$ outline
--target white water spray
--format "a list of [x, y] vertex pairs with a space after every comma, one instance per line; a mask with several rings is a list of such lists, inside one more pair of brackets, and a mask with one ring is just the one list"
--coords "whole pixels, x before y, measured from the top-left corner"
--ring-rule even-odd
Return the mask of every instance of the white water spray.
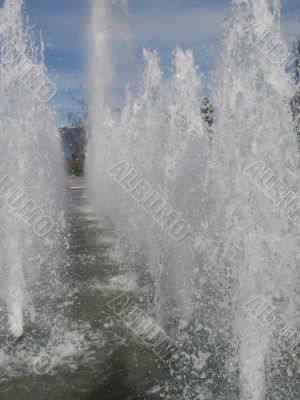
[[[278, 299], [290, 297], [290, 308], [282, 310], [295, 322], [296, 268], [298, 237], [297, 229], [286, 215], [281, 214], [251, 181], [244, 171], [256, 162], [263, 161], [274, 175], [282, 179], [290, 190], [297, 190], [298, 156], [289, 103], [294, 89], [275, 53], [272, 57], [273, 63], [264, 53], [259, 33], [262, 26], [266, 26], [267, 36], [284, 43], [280, 29], [279, 1], [232, 1], [233, 15], [228, 21], [222, 42], [222, 54], [215, 72], [214, 95], [216, 114], [212, 143], [201, 115], [201, 78], [191, 50], [176, 49], [173, 54], [172, 79], [165, 79], [157, 52], [144, 49], [144, 71], [137, 94], [127, 92], [124, 105], [119, 112], [113, 112], [107, 101], [114, 63], [110, 51], [112, 33], [110, 24], [111, 8], [105, 0], [94, 0], [91, 16], [91, 99], [90, 106], [91, 136], [87, 158], [87, 184], [92, 202], [100, 217], [115, 232], [117, 245], [127, 266], [148, 273], [153, 284], [153, 303], [158, 321], [173, 338], [187, 344], [184, 348], [192, 351], [191, 361], [200, 354], [190, 373], [175, 371], [181, 390], [188, 399], [217, 398], [240, 398], [244, 400], [263, 400], [269, 391], [267, 364], [275, 362], [272, 336], [247, 314], [244, 305], [257, 296], [262, 296], [271, 304], [278, 303]], [[181, 241], [175, 241], [167, 231], [176, 212], [190, 224], [190, 233]], [[213, 386], [210, 379], [200, 381], [199, 376], [215, 376]], [[137, 194], [136, 185], [142, 181], [144, 189]]]
[[[217, 114], [212, 165], [212, 182], [216, 181], [217, 191], [214, 208], [221, 211], [215, 214], [213, 225], [221, 237], [220, 242], [223, 246], [223, 258], [219, 259], [220, 264], [229, 263], [232, 276], [236, 283], [235, 302], [237, 306], [236, 333], [240, 343], [239, 354], [239, 362], [241, 381], [241, 399], [246, 400], [264, 400], [266, 393], [266, 365], [271, 356], [272, 336], [261, 327], [257, 320], [253, 320], [243, 307], [249, 300], [261, 295], [272, 305], [277, 297], [290, 298], [291, 306], [295, 299], [295, 288], [298, 233], [296, 228], [257, 187], [244, 171], [252, 165], [262, 161], [269, 171], [262, 168], [257, 174], [265, 185], [271, 185], [271, 177], [283, 179], [290, 191], [298, 187], [298, 158], [296, 138], [293, 134], [292, 119], [289, 101], [294, 89], [285, 72], [280, 59], [280, 55], [266, 53], [265, 41], [269, 37], [273, 38], [271, 49], [284, 42], [280, 31], [279, 2], [262, 0], [236, 1], [232, 2], [233, 16], [228, 23], [222, 43], [222, 55], [215, 73], [215, 84], [214, 91]], [[290, 319], [295, 321], [295, 304], [291, 309]], [[266, 34], [258, 36], [258, 32]]]
[[37, 44], [31, 27], [24, 21], [22, 12], [23, 0], [6, 0], [1, 12], [1, 33], [0, 91], [1, 99], [0, 107], [1, 123], [1, 212], [1, 272], [0, 277], [1, 301], [6, 303], [9, 333], [16, 339], [23, 335], [24, 327], [24, 318], [32, 308], [44, 283], [40, 281], [46, 275], [49, 287], [54, 278], [61, 247], [61, 236], [64, 228], [63, 205], [64, 181], [64, 170], [60, 140], [54, 122], [53, 114], [47, 102], [55, 93], [55, 85], [49, 81], [43, 59], [44, 43]]

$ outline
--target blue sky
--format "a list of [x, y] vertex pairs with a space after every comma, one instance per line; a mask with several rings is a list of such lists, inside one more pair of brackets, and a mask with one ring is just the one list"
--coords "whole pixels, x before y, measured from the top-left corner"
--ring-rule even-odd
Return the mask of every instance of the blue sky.
[[[209, 83], [209, 77], [218, 48], [221, 21], [228, 15], [230, 8], [230, 0], [129, 0], [130, 13], [127, 20], [120, 24], [120, 31], [130, 35], [132, 44], [131, 56], [127, 63], [119, 72], [119, 83], [115, 93], [116, 99], [122, 91], [127, 79], [132, 82], [138, 81], [137, 76], [141, 75], [142, 56], [142, 46], [158, 49], [162, 66], [167, 75], [170, 69], [171, 52], [177, 44], [194, 50], [196, 59], [202, 73], [204, 73], [206, 90]], [[89, 0], [24, 0], [27, 13], [37, 32], [41, 29], [46, 45], [46, 62], [52, 78], [56, 81], [58, 88], [58, 93], [53, 102], [57, 110], [57, 124], [64, 123], [67, 112], [73, 108], [72, 95], [81, 95], [77, 85], [81, 81], [84, 87], [87, 67], [86, 62], [86, 33], [88, 18], [88, 8]], [[300, 36], [300, 0], [282, 0], [282, 11], [285, 36], [290, 44], [293, 38]]]

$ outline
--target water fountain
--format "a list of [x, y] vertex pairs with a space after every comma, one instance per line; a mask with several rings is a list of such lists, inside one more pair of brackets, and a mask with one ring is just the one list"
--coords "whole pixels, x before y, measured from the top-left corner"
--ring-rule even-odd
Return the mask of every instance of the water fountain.
[[[1, 332], [15, 340], [19, 339], [24, 334], [24, 325], [32, 324], [41, 302], [46, 282], [50, 291], [58, 281], [57, 269], [63, 249], [62, 236], [64, 229], [64, 219], [63, 202], [65, 182], [60, 139], [54, 121], [54, 115], [48, 103], [56, 93], [55, 85], [48, 79], [44, 59], [44, 42], [37, 43], [31, 28], [24, 20], [22, 10], [24, 0], [6, 0], [0, 14], [1, 24], [0, 38], [1, 46], [0, 81], [1, 101], [0, 105], [1, 123], [1, 179], [0, 183], [1, 221], [0, 241], [1, 245], [0, 298], [4, 308], [1, 317]], [[4, 328], [6, 320], [8, 333]], [[48, 313], [45, 307], [43, 312]]]
[[[268, 363], [272, 361], [271, 349], [274, 345], [272, 335], [247, 313], [243, 307], [250, 300], [258, 296], [264, 297], [269, 304], [285, 304], [290, 302], [288, 312], [290, 320], [295, 323], [296, 271], [297, 227], [272, 204], [272, 197], [280, 196], [283, 201], [289, 190], [295, 190], [298, 186], [298, 159], [296, 138], [293, 134], [289, 100], [293, 94], [293, 85], [289, 80], [282, 63], [283, 52], [277, 52], [279, 45], [286, 50], [280, 27], [280, 16], [279, 1], [233, 1], [233, 15], [228, 23], [222, 43], [223, 47], [221, 59], [215, 73], [215, 102], [218, 112], [214, 135], [214, 148], [212, 162], [212, 175], [217, 187], [215, 207], [221, 211], [215, 214], [214, 224], [221, 237], [223, 259], [230, 264], [231, 273], [235, 282], [234, 302], [236, 309], [236, 335], [239, 339], [239, 365], [241, 385], [241, 398], [246, 400], [250, 399], [261, 400], [265, 398], [267, 389], [265, 373]], [[282, 180], [288, 189], [268, 198], [255, 183], [260, 179], [265, 186], [265, 192], [272, 193], [275, 177]], [[251, 166], [262, 163], [268, 169], [258, 171], [255, 179]], [[272, 37], [271, 43], [266, 50], [266, 37]]]
[[[260, 297], [286, 315], [296, 325], [296, 268], [298, 235], [296, 226], [286, 213], [282, 213], [256, 185], [260, 182], [265, 186], [277, 177], [283, 181], [287, 191], [274, 193], [284, 203], [289, 192], [298, 188], [298, 155], [289, 102], [294, 90], [293, 85], [286, 74], [282, 57], [285, 47], [280, 28], [280, 9], [278, 0], [232, 0], [232, 18], [227, 21], [222, 41], [222, 53], [214, 75], [214, 100], [216, 112], [212, 144], [201, 116], [201, 77], [193, 59], [192, 51], [174, 50], [172, 79], [164, 79], [156, 52], [144, 49], [145, 66], [138, 94], [127, 92], [122, 110], [115, 112], [107, 105], [107, 94], [112, 81], [114, 61], [111, 55], [112, 25], [112, 8], [107, 0], [94, 0], [92, 4], [90, 37], [91, 45], [91, 66], [90, 137], [87, 161], [87, 183], [91, 201], [103, 223], [113, 230], [124, 262], [129, 268], [150, 273], [147, 284], [153, 288], [153, 306], [157, 321], [174, 340], [189, 344], [192, 353], [186, 355], [192, 362], [191, 372], [173, 371], [186, 398], [226, 398], [248, 400], [262, 400], [272, 392], [271, 384], [277, 360], [285, 357], [287, 350], [276, 352], [274, 335], [265, 330], [257, 320], [253, 320], [245, 305]], [[177, 218], [188, 227], [187, 234], [177, 241], [171, 233]], [[194, 362], [195, 354], [204, 354], [202, 361]]]
[[[207, 161], [210, 153], [209, 135], [201, 116], [201, 78], [191, 50], [184, 51], [178, 47], [173, 54], [173, 72], [171, 80], [164, 80], [157, 53], [144, 48], [145, 67], [137, 95], [127, 92], [124, 106], [119, 113], [113, 112], [106, 104], [109, 82], [112, 76], [113, 64], [110, 51], [111, 35], [111, 9], [106, 1], [94, 1], [92, 6], [90, 35], [92, 60], [90, 74], [91, 84], [90, 121], [90, 137], [87, 159], [87, 185], [92, 203], [101, 219], [103, 225], [108, 217], [108, 226], [112, 226], [116, 236], [117, 246], [121, 250], [123, 263], [140, 274], [149, 275], [144, 284], [152, 288], [156, 319], [175, 340], [186, 337], [189, 324], [195, 312], [194, 307], [198, 289], [197, 276], [199, 272], [199, 256], [195, 247], [205, 211], [199, 195], [205, 182]], [[174, 237], [172, 229], [178, 221], [186, 228], [183, 237]], [[195, 395], [198, 386], [193, 389], [185, 383], [182, 389], [192, 390]], [[182, 371], [175, 371], [180, 381]], [[142, 195], [146, 190], [150, 191], [148, 196]]]
[[[78, 265], [62, 270], [64, 219], [64, 178], [59, 138], [48, 102], [55, 93], [55, 87], [48, 79], [43, 57], [45, 45], [36, 42], [32, 29], [22, 16], [23, 0], [7, 0], [0, 12], [0, 71], [2, 152], [0, 175], [1, 232], [0, 281], [1, 328], [0, 365], [8, 375], [50, 374], [54, 366], [63, 366], [77, 372], [79, 355], [92, 384], [99, 380], [100, 360], [111, 360], [116, 336], [112, 313], [96, 304], [98, 299], [92, 288], [97, 287], [110, 299], [109, 291], [135, 292], [142, 316], [138, 329], [143, 332], [145, 320], [167, 335], [168, 342], [180, 349], [180, 368], [175, 361], [165, 366], [172, 378], [160, 390], [166, 398], [229, 400], [297, 399], [297, 347], [295, 331], [299, 320], [297, 297], [298, 225], [298, 204], [296, 196], [298, 185], [298, 155], [289, 102], [295, 88], [285, 72], [286, 49], [280, 28], [280, 9], [278, 0], [232, 0], [232, 16], [226, 21], [222, 43], [222, 52], [214, 74], [213, 93], [215, 112], [213, 136], [202, 118], [202, 78], [191, 51], [177, 47], [172, 54], [172, 71], [170, 79], [164, 76], [157, 52], [144, 48], [144, 69], [138, 91], [126, 90], [123, 107], [114, 110], [109, 104], [109, 94], [116, 70], [113, 47], [116, 21], [126, 10], [126, 1], [93, 0], [91, 4], [90, 41], [90, 132], [86, 181], [90, 200], [101, 222], [101, 233], [109, 232], [120, 255], [122, 267], [113, 265], [114, 269], [123, 273], [97, 285], [98, 269], [110, 275], [102, 247], [98, 253], [79, 258]], [[18, 353], [7, 337], [20, 344], [23, 333], [32, 341]], [[87, 236], [78, 244], [75, 231], [74, 242], [85, 254], [93, 236]], [[94, 304], [95, 308], [83, 326], [81, 314], [90, 314], [81, 304]], [[72, 375], [69, 384], [62, 379], [62, 386], [70, 390], [74, 383]], [[73, 200], [76, 206], [85, 195], [81, 191]], [[63, 313], [68, 306], [67, 316], [77, 314], [72, 323]], [[107, 354], [103, 347], [107, 335]], [[4, 374], [0, 374], [0, 386], [5, 378]]]

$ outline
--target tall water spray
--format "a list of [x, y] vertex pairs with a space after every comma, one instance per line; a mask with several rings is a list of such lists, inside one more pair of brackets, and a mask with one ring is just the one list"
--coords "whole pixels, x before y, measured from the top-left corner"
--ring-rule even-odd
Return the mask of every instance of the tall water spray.
[[[43, 291], [51, 290], [57, 278], [57, 268], [62, 248], [62, 235], [64, 228], [63, 198], [64, 188], [64, 169], [59, 135], [55, 126], [53, 113], [47, 103], [55, 94], [55, 85], [48, 79], [43, 57], [44, 49], [43, 42], [37, 43], [33, 31], [22, 13], [23, 0], [6, 0], [0, 14], [1, 24], [1, 55], [0, 70], [1, 160], [0, 194], [1, 210], [1, 234], [0, 297], [2, 303], [6, 304], [9, 332], [14, 339], [23, 335], [24, 324], [33, 322], [38, 309], [41, 305]], [[45, 307], [41, 319], [45, 319], [48, 312]]]
[[[217, 111], [217, 117], [214, 134], [214, 147], [211, 168], [211, 188], [216, 188], [214, 205], [216, 212], [210, 224], [212, 230], [217, 231], [223, 254], [218, 260], [219, 265], [229, 264], [231, 277], [235, 281], [234, 300], [236, 315], [235, 330], [239, 343], [239, 363], [241, 399], [246, 400], [263, 400], [267, 393], [266, 370], [272, 359], [272, 334], [261, 326], [261, 321], [254, 320], [244, 306], [256, 298], [263, 298], [269, 305], [286, 314], [287, 318], [294, 323], [296, 315], [295, 297], [296, 293], [298, 229], [289, 214], [295, 211], [289, 194], [297, 189], [299, 182], [297, 143], [293, 130], [289, 100], [293, 94], [293, 86], [285, 71], [284, 56], [287, 52], [280, 28], [280, 10], [278, 1], [256, 0], [233, 0], [232, 5], [233, 16], [228, 22], [222, 42], [222, 53], [215, 75], [214, 99]], [[256, 304], [259, 311], [259, 300]], [[273, 358], [273, 372], [275, 363]]]
[[[192, 314], [193, 280], [193, 252], [194, 232], [189, 226], [197, 222], [199, 209], [198, 201], [204, 167], [209, 145], [201, 116], [201, 80], [190, 49], [186, 53], [178, 47], [173, 55], [173, 75], [171, 80], [164, 80], [157, 53], [144, 49], [145, 70], [141, 80], [140, 89], [136, 96], [128, 91], [125, 100], [124, 108], [118, 113], [114, 112], [106, 105], [107, 93], [113, 70], [113, 63], [110, 51], [111, 40], [110, 23], [111, 12], [106, 1], [94, 1], [91, 14], [91, 93], [90, 114], [91, 132], [87, 160], [87, 179], [94, 204], [102, 216], [109, 217], [117, 236], [125, 260], [130, 264], [138, 264], [151, 273], [156, 286], [157, 313], [162, 322], [175, 306], [184, 325]], [[114, 181], [108, 171], [123, 161], [127, 168], [124, 172], [124, 177], [139, 184], [144, 183], [148, 188], [149, 194], [143, 198], [142, 193], [136, 201], [119, 185]], [[187, 238], [182, 242], [170, 237], [167, 230], [176, 222], [175, 213], [187, 226]], [[177, 326], [176, 318], [170, 316], [173, 320], [172, 324]]]
[[[275, 343], [273, 336], [251, 317], [248, 306], [252, 300], [263, 299], [266, 304], [273, 305], [291, 321], [296, 322], [296, 274], [298, 231], [289, 214], [290, 203], [280, 203], [285, 212], [278, 210], [278, 200], [287, 200], [286, 194], [297, 189], [298, 157], [296, 140], [294, 136], [289, 101], [294, 89], [286, 74], [280, 55], [285, 47], [280, 28], [279, 1], [258, 0], [232, 0], [232, 17], [228, 20], [222, 42], [222, 53], [214, 75], [214, 97], [216, 116], [212, 139], [202, 118], [201, 78], [191, 50], [184, 51], [178, 47], [173, 53], [171, 79], [165, 79], [157, 52], [143, 49], [145, 67], [138, 93], [126, 92], [124, 104], [118, 112], [109, 107], [108, 90], [113, 80], [114, 61], [111, 53], [112, 33], [112, 5], [104, 0], [93, 0], [91, 16], [90, 137], [87, 159], [87, 184], [92, 202], [104, 224], [114, 232], [123, 263], [129, 268], [144, 272], [143, 283], [153, 288], [152, 309], [158, 322], [173, 339], [182, 343], [189, 361], [188, 369], [173, 371], [186, 398], [239, 398], [246, 400], [263, 400], [273, 378], [268, 372], [288, 350], [274, 351]], [[284, 182], [287, 192], [276, 182], [276, 177]], [[237, 374], [241, 378], [238, 393]]]

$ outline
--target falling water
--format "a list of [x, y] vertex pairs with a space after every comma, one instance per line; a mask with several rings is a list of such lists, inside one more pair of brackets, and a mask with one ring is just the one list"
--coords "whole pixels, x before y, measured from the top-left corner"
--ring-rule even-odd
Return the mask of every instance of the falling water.
[[[255, 184], [254, 176], [260, 177], [265, 189], [271, 190], [271, 180], [281, 179], [289, 190], [294, 191], [298, 186], [298, 159], [296, 139], [293, 134], [291, 114], [289, 100], [293, 94], [293, 86], [287, 76], [281, 59], [283, 52], [275, 53], [279, 43], [286, 50], [280, 29], [280, 13], [278, 1], [232, 1], [233, 15], [228, 22], [222, 43], [222, 54], [215, 75], [215, 103], [218, 113], [215, 129], [214, 148], [212, 162], [212, 175], [218, 188], [215, 203], [216, 212], [214, 222], [223, 246], [221, 264], [227, 262], [230, 266], [230, 272], [235, 282], [234, 304], [236, 304], [236, 335], [239, 339], [239, 365], [241, 385], [241, 399], [264, 400], [266, 393], [266, 369], [271, 357], [272, 338], [268, 331], [263, 329], [257, 320], [253, 320], [242, 306], [260, 295], [271, 305], [286, 304], [290, 302], [288, 315], [290, 320], [295, 322], [295, 292], [297, 239], [298, 235], [297, 228], [270, 200]], [[256, 164], [266, 166], [255, 172], [250, 167]], [[270, 45], [266, 48], [265, 41], [272, 37]]]
[[[1, 180], [0, 184], [1, 218], [1, 232], [0, 236], [1, 248], [0, 289], [1, 302], [6, 306], [9, 333], [13, 339], [20, 338], [24, 331], [24, 327], [34, 321], [46, 290], [51, 290], [52, 285], [57, 283], [57, 268], [62, 249], [62, 235], [64, 227], [63, 206], [64, 178], [62, 156], [59, 136], [55, 126], [53, 113], [47, 103], [55, 95], [55, 85], [48, 79], [43, 57], [44, 47], [42, 41], [38, 44], [28, 23], [24, 21], [22, 10], [23, 0], [6, 0], [0, 14], [1, 24], [1, 50], [0, 79], [1, 101], [0, 105], [1, 123]], [[42, 320], [48, 313], [47, 306], [44, 305]], [[1, 314], [1, 329], [5, 320], [5, 313]]]
[[[201, 184], [201, 176], [193, 177], [197, 170], [203, 170], [209, 144], [200, 112], [201, 106], [201, 78], [193, 59], [193, 54], [191, 50], [185, 52], [178, 47], [173, 55], [173, 76], [170, 81], [164, 80], [157, 53], [144, 49], [145, 68], [137, 97], [127, 91], [124, 108], [118, 113], [114, 112], [105, 104], [107, 91], [113, 68], [109, 49], [110, 39], [109, 8], [105, 2], [94, 1], [91, 16], [91, 53], [93, 57], [91, 63], [91, 101], [90, 106], [91, 136], [88, 153], [87, 181], [94, 204], [101, 215], [109, 218], [118, 235], [118, 239], [122, 244], [124, 257], [131, 262], [143, 262], [150, 271], [157, 285], [157, 291], [163, 291], [162, 282], [169, 274], [168, 285], [172, 286], [172, 297], [179, 289], [181, 298], [176, 300], [178, 310], [184, 320], [192, 310], [192, 293], [191, 289], [193, 274], [192, 262], [193, 254], [193, 233], [184, 243], [174, 242], [153, 220], [141, 206], [133, 201], [113, 180], [107, 171], [125, 159], [130, 169], [125, 172], [133, 177], [146, 180], [157, 194], [162, 196], [165, 204], [156, 201], [157, 205], [153, 210], [153, 214], [165, 205], [161, 220], [168, 219], [167, 203], [187, 221], [199, 220], [198, 194], [197, 189]], [[197, 146], [202, 147], [199, 152], [194, 151]], [[172, 221], [164, 221], [165, 225], [171, 224]], [[187, 166], [188, 158], [192, 160]], [[155, 206], [155, 195], [152, 200]], [[162, 307], [163, 299], [159, 299]]]
[[[190, 369], [172, 371], [178, 386], [186, 399], [221, 399], [263, 400], [271, 389], [276, 360], [283, 358], [287, 350], [275, 351], [276, 343], [272, 335], [247, 313], [245, 305], [255, 298], [261, 298], [287, 316], [292, 323], [296, 323], [296, 269], [298, 234], [297, 228], [285, 214], [279, 211], [253, 181], [257, 176], [262, 179], [272, 176], [282, 180], [291, 191], [297, 188], [298, 155], [289, 103], [294, 89], [278, 53], [265, 54], [264, 39], [271, 36], [275, 44], [280, 43], [285, 47], [280, 28], [280, 2], [264, 0], [232, 0], [232, 17], [226, 22], [220, 59], [214, 74], [214, 99], [216, 114], [212, 142], [208, 128], [201, 117], [202, 93], [201, 75], [195, 63], [192, 50], [175, 49], [172, 56], [172, 75], [170, 79], [164, 77], [157, 52], [144, 48], [144, 70], [137, 93], [127, 90], [123, 106], [117, 112], [108, 105], [108, 90], [113, 81], [114, 61], [111, 50], [112, 36], [112, 6], [104, 0], [93, 0], [91, 9], [90, 40], [91, 59], [90, 78], [90, 138], [87, 157], [87, 183], [91, 201], [103, 225], [114, 232], [117, 248], [126, 267], [143, 276], [144, 288], [154, 295], [150, 299], [156, 320], [175, 341], [183, 344]], [[180, 239], [174, 233], [179, 225], [188, 229]], [[266, 166], [262, 170], [250, 169], [254, 165]]]

